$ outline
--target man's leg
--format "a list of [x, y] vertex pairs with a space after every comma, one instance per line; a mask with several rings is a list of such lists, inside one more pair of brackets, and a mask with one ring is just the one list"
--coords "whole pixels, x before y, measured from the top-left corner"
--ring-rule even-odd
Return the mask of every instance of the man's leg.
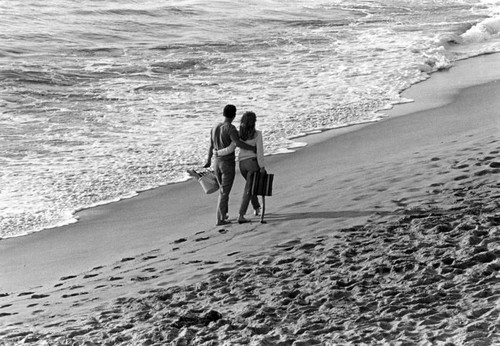
[[235, 177], [235, 161], [217, 161], [217, 168], [220, 185], [218, 202], [217, 211], [217, 224], [223, 224], [225, 220], [225, 217], [228, 212], [228, 207], [229, 197]]

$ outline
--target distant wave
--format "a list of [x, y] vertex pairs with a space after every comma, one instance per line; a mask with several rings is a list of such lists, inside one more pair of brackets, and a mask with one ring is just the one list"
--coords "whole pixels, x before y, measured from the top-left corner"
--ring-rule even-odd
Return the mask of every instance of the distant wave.
[[497, 17], [488, 18], [481, 22], [477, 24], [461, 35], [464, 43], [471, 43], [484, 42], [489, 40], [493, 38], [499, 34], [500, 30], [500, 16], [495, 16]]
[[[0, 77], [4, 82], [27, 83], [48, 84], [46, 85], [72, 86], [84, 80], [91, 80], [95, 78], [95, 74], [89, 73], [65, 71], [49, 70], [44, 71], [38, 70], [5, 69], [0, 71]], [[98, 74], [102, 77], [102, 72]]]
[[38, 71], [22, 71], [10, 70], [6, 70], [0, 71], [0, 78], [5, 81], [10, 80], [17, 82], [26, 83], [32, 83], [52, 85], [61, 85], [68, 86], [74, 84], [70, 81], [59, 78], [54, 78], [54, 75], [50, 73], [46, 73]]
[[[234, 46], [234, 44], [227, 43], [223, 42], [209, 42], [207, 43], [200, 43], [180, 44], [182, 43], [168, 44], [157, 45], [155, 46], [150, 48], [150, 50], [156, 50], [165, 51], [170, 50], [183, 49], [187, 47], [191, 47], [195, 48], [198, 47], [214, 48], [223, 47]], [[242, 44], [237, 44], [240, 45]]]
[[121, 56], [124, 54], [124, 50], [122, 48], [108, 47], [100, 47], [98, 48], [91, 48], [77, 49], [73, 51], [78, 54], [76, 55], [95, 56], [99, 56], [103, 55], [110, 56]]
[[151, 64], [151, 69], [153, 72], [160, 73], [170, 72], [178, 70], [194, 69], [195, 68], [201, 69], [205, 68], [204, 64], [203, 64], [202, 60], [198, 59], [185, 59], [187, 60], [175, 61], [158, 62]]
[[[465, 48], [466, 52], [464, 56], [457, 55], [457, 58], [465, 58], [476, 55], [499, 51], [500, 45], [494, 42], [500, 40], [500, 16], [485, 19], [478, 23], [469, 25], [463, 28], [463, 32], [461, 33], [448, 34], [440, 36], [437, 40], [437, 44], [446, 48], [457, 49], [455, 48], [461, 49]], [[474, 47], [475, 44], [483, 44], [484, 47], [480, 49], [475, 48], [470, 52], [467, 53], [467, 45]], [[488, 43], [493, 43], [493, 46], [489, 46]]]
[[293, 27], [305, 27], [309, 28], [332, 27], [340, 27], [350, 25], [351, 22], [346, 20], [339, 20], [334, 20], [266, 20], [266, 23], [277, 23], [288, 26]]
[[73, 14], [78, 15], [92, 15], [134, 16], [160, 17], [164, 17], [166, 15], [196, 15], [200, 13], [200, 11], [192, 10], [194, 9], [181, 8], [173, 6], [160, 6], [157, 8], [153, 8], [148, 10], [140, 9], [125, 9], [121, 8], [107, 9], [85, 10], [78, 10], [72, 11]]
[[0, 57], [8, 57], [22, 55], [32, 52], [32, 51], [26, 48], [12, 47], [7, 47], [3, 49], [0, 49]]

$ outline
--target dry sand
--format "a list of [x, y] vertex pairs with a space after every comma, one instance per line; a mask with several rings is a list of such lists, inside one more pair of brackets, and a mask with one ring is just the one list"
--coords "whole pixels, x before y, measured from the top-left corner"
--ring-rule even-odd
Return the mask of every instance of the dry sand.
[[[404, 94], [417, 99], [417, 103], [400, 107], [404, 115], [344, 132], [329, 131], [306, 139], [310, 145], [294, 154], [268, 158], [268, 170], [276, 174], [275, 196], [267, 198], [267, 223], [233, 224], [226, 227], [213, 227], [216, 196], [204, 196], [195, 181], [145, 192], [138, 197], [80, 213], [80, 223], [20, 238], [0, 241], [0, 344], [67, 345], [397, 345], [500, 345], [500, 96], [500, 75], [476, 71], [498, 71], [498, 54], [463, 61], [448, 72], [435, 74], [430, 80], [413, 87]], [[233, 221], [241, 195], [239, 179], [230, 200]], [[417, 97], [430, 90], [427, 103]]]

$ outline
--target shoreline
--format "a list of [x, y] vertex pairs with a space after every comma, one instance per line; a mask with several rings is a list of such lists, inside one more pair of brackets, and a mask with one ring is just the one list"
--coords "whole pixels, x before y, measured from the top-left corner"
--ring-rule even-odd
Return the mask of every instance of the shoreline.
[[[325, 132], [312, 136], [307, 146], [290, 155], [266, 156], [268, 171], [275, 174], [275, 195], [267, 199], [267, 224], [254, 223], [211, 228], [217, 196], [205, 196], [196, 182], [177, 184], [144, 192], [133, 198], [80, 212], [80, 223], [0, 243], [1, 272], [0, 311], [1, 338], [13, 344], [27, 341], [41, 345], [44, 341], [113, 342], [159, 344], [163, 342], [197, 342], [201, 344], [241, 344], [264, 341], [291, 345], [310, 344], [408, 341], [471, 343], [500, 341], [498, 297], [494, 288], [499, 285], [500, 170], [500, 118], [496, 115], [500, 105], [500, 77], [492, 78], [488, 68], [499, 63], [493, 58], [490, 65], [467, 60], [433, 80], [434, 76], [403, 93], [421, 97], [425, 91], [437, 96], [436, 90], [443, 90], [447, 105], [436, 106], [434, 98], [410, 105], [406, 115], [392, 117], [339, 134]], [[240, 200], [242, 179], [237, 177], [230, 202], [231, 219]], [[455, 83], [455, 88], [444, 90], [440, 80]], [[489, 78], [483, 84], [478, 68]], [[461, 87], [475, 80], [476, 86]]]
[[[396, 105], [393, 109], [386, 111], [387, 116], [379, 121], [327, 130], [301, 137], [305, 142], [307, 138], [307, 147], [302, 147], [291, 153], [266, 156], [267, 162], [279, 164], [282, 159], [290, 157], [290, 161], [300, 151], [327, 140], [357, 131], [365, 127], [376, 125], [394, 118], [422, 111], [444, 106], [450, 103], [460, 90], [474, 85], [487, 83], [500, 78], [500, 72], [495, 74], [490, 71], [500, 71], [500, 60], [494, 57], [500, 57], [500, 53], [482, 55], [468, 59], [458, 61], [450, 70], [434, 72], [428, 79], [414, 85], [402, 92], [401, 97], [413, 99], [414, 102]], [[172, 190], [173, 194], [181, 195], [184, 188], [187, 194], [197, 194], [198, 185], [189, 180], [173, 184], [170, 184], [139, 192], [133, 197], [80, 210], [74, 214], [78, 221], [63, 226], [46, 229], [19, 237], [8, 238], [0, 240], [0, 257], [6, 264], [10, 255], [4, 255], [8, 249], [12, 250], [18, 248], [23, 242], [29, 242], [33, 247], [38, 241], [57, 238], [57, 235], [69, 231], [74, 233], [83, 232], [94, 226], [90, 223], [98, 222], [101, 216], [115, 212], [130, 200], [133, 207], [143, 200], [167, 194]], [[201, 195], [200, 200], [207, 203], [195, 205], [202, 208], [205, 216], [209, 207], [215, 208], [216, 200], [211, 196]], [[468, 66], [482, 63], [491, 64], [491, 68], [479, 70], [480, 74], [466, 74], [462, 69], [467, 70]], [[447, 83], [450, 74], [455, 74], [454, 82], [459, 82], [451, 89]], [[205, 228], [213, 223], [205, 223], [197, 222], [190, 229]], [[90, 261], [87, 266], [77, 266], [76, 271], [83, 271], [97, 264]], [[120, 255], [114, 254], [114, 256], [104, 257], [107, 262], [112, 262], [118, 259]], [[148, 245], [145, 244], [136, 251], [141, 252], [148, 251]], [[240, 185], [238, 173], [234, 186]], [[464, 74], [466, 78], [456, 78], [456, 74]], [[174, 240], [179, 234], [172, 234], [169, 238]], [[135, 254], [132, 252], [125, 252], [126, 257]], [[0, 276], [0, 283], [5, 282], [5, 277]], [[44, 258], [39, 258], [33, 262], [44, 261]], [[31, 280], [34, 286], [39, 280]], [[68, 242], [72, 239], [68, 239], [64, 243], [70, 247]], [[171, 207], [173, 202], [166, 205]], [[35, 275], [36, 271], [29, 273]], [[119, 217], [113, 220], [119, 221]], [[54, 275], [52, 279], [57, 279]], [[18, 260], [10, 262], [14, 263]]]
[[[338, 136], [381, 121], [384, 121], [391, 117], [404, 115], [425, 109], [446, 105], [452, 99], [447, 95], [439, 95], [436, 102], [429, 102], [428, 96], [433, 94], [430, 92], [419, 94], [414, 91], [420, 88], [421, 84], [438, 75], [447, 73], [456, 67], [456, 64], [473, 59], [478, 61], [482, 59], [486, 59], [488, 64], [492, 63], [490, 56], [500, 55], [500, 51], [492, 53], [485, 53], [455, 61], [455, 65], [448, 69], [435, 71], [429, 74], [428, 78], [414, 84], [400, 92], [400, 95], [405, 95], [409, 92], [412, 96], [417, 97], [410, 102], [404, 102], [396, 104], [390, 109], [383, 109], [376, 112], [386, 114], [381, 119], [373, 120], [331, 128], [323, 128], [289, 138], [292, 142], [299, 144], [299, 146], [282, 148], [282, 152], [271, 154], [265, 157], [271, 157], [292, 154], [304, 147], [301, 144], [305, 143], [305, 146], [321, 141], [332, 136]], [[97, 202], [92, 205], [76, 209], [72, 214], [72, 219], [53, 226], [51, 226], [27, 233], [19, 235], [0, 238], [0, 242], [9, 239], [29, 236], [35, 233], [49, 231], [69, 226], [80, 221], [79, 214], [87, 210], [102, 207], [136, 197], [141, 194], [152, 190], [161, 189], [173, 185], [189, 183], [191, 179], [189, 176], [184, 179], [181, 179], [158, 186], [140, 190], [132, 191], [123, 197], [119, 197], [106, 201]], [[481, 84], [500, 78], [500, 74], [488, 74], [484, 73], [476, 78], [482, 80]], [[500, 69], [500, 62], [491, 67], [495, 71]], [[475, 81], [469, 80], [464, 83], [467, 85], [474, 85]], [[454, 94], [465, 85], [460, 85], [462, 86], [453, 88]], [[443, 91], [443, 86], [438, 86], [440, 87], [433, 90], [439, 92]], [[301, 138], [305, 142], [299, 142]]]
[[[400, 92], [401, 97], [409, 92], [409, 96], [416, 97], [412, 101], [395, 104], [391, 109], [383, 109], [376, 112], [385, 114], [385, 116], [378, 120], [369, 120], [365, 122], [354, 124], [350, 124], [338, 127], [313, 130], [309, 133], [295, 136], [287, 139], [299, 144], [299, 146], [283, 148], [283, 152], [276, 153], [267, 155], [266, 157], [271, 157], [292, 154], [306, 146], [334, 136], [338, 136], [348, 132], [355, 131], [364, 126], [368, 126], [395, 116], [400, 116], [431, 108], [445, 105], [451, 101], [450, 95], [439, 95], [436, 102], [429, 102], [429, 96], [435, 92], [439, 92], [443, 91], [442, 85], [433, 89], [433, 92], [421, 93], [419, 91], [421, 83], [424, 83], [435, 76], [448, 73], [450, 69], [455, 68], [457, 63], [473, 59], [479, 61], [486, 58], [488, 64], [492, 63], [490, 56], [500, 55], [500, 51], [491, 53], [485, 53], [455, 61], [455, 65], [448, 69], [435, 71], [429, 74], [428, 78], [414, 84]], [[43, 228], [39, 230], [15, 236], [0, 238], [0, 241], [9, 239], [29, 236], [35, 233], [49, 231], [69, 226], [80, 221], [79, 214], [90, 209], [105, 207], [110, 204], [117, 203], [129, 199], [134, 198], [141, 194], [152, 190], [161, 189], [173, 185], [189, 183], [191, 180], [190, 176], [170, 183], [142, 190], [131, 191], [128, 195], [112, 199], [108, 201], [101, 201], [89, 206], [76, 209], [72, 214], [72, 219], [54, 226]], [[477, 78], [482, 80], [481, 84], [500, 78], [500, 72], [498, 75], [492, 74], [483, 74]], [[500, 70], [500, 62], [491, 67], [495, 70]], [[461, 85], [462, 86], [453, 88], [455, 94], [465, 86]], [[475, 85], [475, 81], [469, 80], [464, 83], [467, 85]], [[298, 142], [299, 139], [309, 140], [306, 142]], [[426, 102], [421, 102], [423, 98]]]
[[[311, 132], [289, 138], [291, 140], [299, 144], [305, 143], [305, 146], [291, 147], [284, 148], [283, 151], [265, 156], [268, 158], [285, 155], [292, 155], [302, 148], [329, 138], [342, 135], [349, 132], [356, 131], [360, 128], [382, 121], [385, 121], [393, 117], [401, 116], [446, 105], [451, 102], [453, 98], [460, 90], [477, 84], [474, 79], [482, 80], [479, 84], [485, 84], [500, 78], [500, 73], [494, 74], [489, 73], [483, 70], [481, 75], [461, 81], [461, 85], [446, 89], [435, 81], [438, 77], [441, 81], [447, 77], [442, 77], [453, 69], [456, 71], [456, 64], [460, 64], [472, 60], [476, 61], [485, 60], [489, 64], [495, 63], [491, 68], [496, 71], [500, 70], [500, 58], [496, 64], [489, 56], [500, 56], [500, 52], [495, 52], [491, 53], [485, 53], [455, 61], [455, 65], [448, 69], [435, 71], [430, 74], [428, 78], [412, 85], [400, 93], [401, 96], [406, 95], [413, 101], [407, 102], [403, 102], [395, 105], [390, 109], [377, 111], [377, 113], [383, 113], [386, 115], [379, 120], [370, 120], [365, 122], [332, 128], [313, 130]], [[172, 185], [185, 184], [190, 182], [191, 178], [188, 177], [182, 180], [171, 182], [158, 186], [143, 190], [133, 191], [127, 196], [117, 198], [107, 201], [98, 202], [93, 205], [76, 209], [72, 215], [73, 219], [55, 226], [52, 226], [17, 236], [0, 238], [0, 242], [9, 239], [26, 237], [36, 233], [55, 230], [67, 227], [80, 222], [78, 215], [92, 209], [99, 208], [104, 208], [108, 205], [130, 199], [135, 198], [141, 194], [154, 190], [167, 188]], [[436, 86], [430, 91], [423, 91], [422, 83], [427, 86], [426, 82], [432, 78]], [[439, 93], [444, 91], [444, 93], [436, 97], [435, 92]], [[309, 140], [304, 142], [298, 142], [299, 139]], [[434, 100], [430, 100], [430, 95], [433, 95]]]

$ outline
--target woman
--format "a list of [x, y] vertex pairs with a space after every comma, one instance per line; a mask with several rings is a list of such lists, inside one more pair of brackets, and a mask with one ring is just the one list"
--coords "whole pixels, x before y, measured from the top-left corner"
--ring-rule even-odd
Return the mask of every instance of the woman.
[[[262, 133], [255, 128], [256, 118], [256, 114], [253, 112], [245, 112], [240, 121], [239, 137], [241, 141], [251, 146], [256, 147], [256, 151], [240, 148], [238, 158], [240, 171], [245, 180], [247, 181], [243, 195], [239, 212], [238, 223], [246, 223], [250, 221], [244, 217], [247, 211], [250, 201], [254, 209], [254, 213], [257, 217], [260, 212], [260, 204], [257, 196], [249, 194], [249, 182], [247, 179], [250, 173], [258, 171], [265, 172], [264, 157]], [[217, 151], [216, 154], [222, 156], [234, 151], [234, 146], [230, 146], [230, 147]]]
[[242, 175], [247, 181], [243, 195], [239, 212], [238, 223], [245, 223], [250, 221], [244, 217], [247, 211], [250, 201], [251, 201], [256, 217], [260, 212], [260, 204], [257, 195], [251, 195], [249, 191], [249, 181], [246, 179], [249, 177], [250, 173], [258, 171], [265, 172], [262, 132], [255, 128], [256, 120], [256, 114], [253, 112], [247, 112], [241, 117], [239, 134], [240, 140], [249, 145], [256, 147], [256, 152], [244, 149], [240, 149], [238, 158], [240, 171]]

